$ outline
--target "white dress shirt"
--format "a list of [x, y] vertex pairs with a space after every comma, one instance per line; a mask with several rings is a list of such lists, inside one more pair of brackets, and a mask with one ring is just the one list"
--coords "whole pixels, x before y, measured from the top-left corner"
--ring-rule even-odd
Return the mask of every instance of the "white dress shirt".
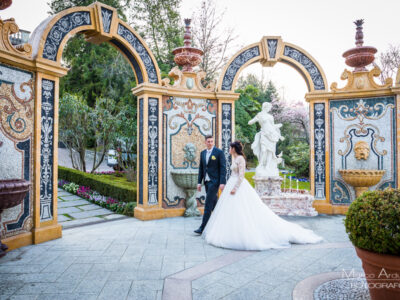
[[[207, 153], [206, 151], [206, 165], [208, 165], [209, 160], [214, 147], [213, 146], [210, 150], [206, 149]], [[206, 171], [205, 180], [206, 181], [210, 181], [210, 177], [209, 177], [207, 172]]]

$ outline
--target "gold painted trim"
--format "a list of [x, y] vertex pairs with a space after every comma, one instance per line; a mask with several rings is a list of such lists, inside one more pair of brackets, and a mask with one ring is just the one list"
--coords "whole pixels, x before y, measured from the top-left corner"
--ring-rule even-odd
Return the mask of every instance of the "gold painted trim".
[[46, 27], [42, 33], [39, 44], [39, 49], [38, 47], [36, 58], [43, 58], [43, 52], [47, 36], [58, 20], [67, 15], [76, 12], [89, 12], [91, 20], [92, 25], [87, 25], [78, 27], [72, 30], [68, 35], [64, 37], [58, 49], [56, 56], [56, 63], [60, 64], [62, 53], [65, 45], [68, 40], [72, 36], [76, 33], [81, 31], [92, 30], [96, 29], [94, 24], [96, 23], [93, 14], [93, 9], [89, 7], [74, 7], [64, 10], [53, 16], [53, 17]]
[[237, 100], [241, 94], [228, 91], [213, 92], [207, 91], [198, 91], [184, 90], [171, 87], [164, 86], [160, 86], [156, 84], [148, 83], [142, 83], [136, 87], [131, 90], [133, 94], [139, 97], [145, 94], [159, 96], [177, 97], [188, 98], [199, 98], [213, 100]]
[[398, 87], [400, 86], [400, 67], [399, 67], [397, 72], [395, 82], [395, 86]]
[[[238, 56], [245, 51], [253, 47], [258, 46], [260, 50], [260, 55], [251, 59], [241, 66], [236, 73], [233, 81], [231, 91], [235, 91], [236, 84], [240, 74], [247, 66], [256, 62], [260, 62], [264, 66], [273, 66], [277, 62], [285, 63], [292, 67], [302, 75], [306, 82], [309, 92], [314, 92], [315, 90], [314, 84], [308, 72], [302, 64], [291, 58], [284, 55], [284, 49], [286, 45], [301, 52], [309, 59], [313, 62], [319, 71], [323, 80], [326, 92], [328, 89], [328, 82], [324, 71], [318, 61], [306, 51], [300, 47], [291, 43], [283, 42], [281, 36], [267, 36], [262, 38], [260, 42], [251, 44], [243, 48], [232, 56], [232, 57], [225, 65], [218, 81], [217, 87], [217, 91], [221, 91], [224, 77], [230, 65], [234, 60]], [[267, 39], [277, 39], [278, 43], [275, 58], [273, 59], [269, 58], [269, 52], [268, 50]]]
[[[329, 86], [328, 87], [328, 82], [324, 71], [321, 66], [315, 58], [308, 52], [302, 48], [296, 45], [286, 42], [285, 41], [283, 47], [282, 51], [284, 51], [284, 46], [288, 46], [297, 50], [301, 52], [309, 59], [313, 62], [319, 71], [323, 80], [325, 88], [326, 89], [321, 91], [327, 91]], [[284, 57], [286, 59], [288, 59], [304, 72], [306, 73], [304, 74], [307, 78], [310, 85], [310, 91], [316, 91], [314, 87], [314, 84], [310, 76], [308, 71], [304, 68], [305, 67], [295, 60], [291, 58], [286, 56], [282, 53], [282, 55], [280, 59]]]
[[259, 48], [259, 53], [261, 53], [257, 56], [252, 58], [239, 68], [235, 75], [234, 79], [232, 83], [232, 87], [230, 91], [234, 91], [236, 86], [236, 83], [242, 70], [251, 64], [262, 60], [263, 59], [263, 55], [262, 46], [260, 42], [258, 42], [249, 45], [243, 48], [234, 54], [231, 58], [225, 65], [221, 74], [218, 81], [216, 89], [218, 91], [222, 91], [222, 85], [224, 77], [231, 63], [243, 52], [247, 50], [256, 46], [260, 47]]
[[35, 104], [34, 126], [35, 125], [34, 131], [34, 135], [33, 160], [34, 171], [33, 172], [33, 204], [33, 228], [40, 228], [40, 165], [41, 161], [40, 158], [41, 148], [40, 150], [41, 142], [41, 110], [42, 88], [42, 81], [43, 73], [36, 73], [36, 82], [35, 87], [36, 91]]
[[330, 150], [330, 120], [329, 101], [327, 100], [324, 101], [325, 109], [325, 201], [326, 203], [330, 203], [330, 180], [331, 182], [330, 174], [331, 168], [330, 161], [331, 163]]

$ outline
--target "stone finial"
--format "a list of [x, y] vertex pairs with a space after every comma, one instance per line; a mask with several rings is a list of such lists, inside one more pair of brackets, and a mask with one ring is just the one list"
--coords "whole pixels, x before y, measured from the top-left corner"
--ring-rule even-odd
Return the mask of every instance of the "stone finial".
[[358, 20], [357, 19], [354, 23], [356, 26], [356, 36], [355, 34], [356, 43], [355, 43], [357, 47], [361, 47], [362, 46], [364, 41], [363, 40], [364, 35], [363, 34], [363, 28], [362, 26], [364, 22], [363, 18]]

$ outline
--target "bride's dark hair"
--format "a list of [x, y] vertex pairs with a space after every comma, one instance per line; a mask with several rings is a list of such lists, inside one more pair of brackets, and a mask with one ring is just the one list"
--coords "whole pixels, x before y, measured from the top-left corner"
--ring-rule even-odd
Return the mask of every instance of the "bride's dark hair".
[[[236, 141], [231, 143], [230, 142], [230, 147], [234, 148], [235, 151], [237, 155], [239, 155], [243, 156], [246, 161], [246, 156], [244, 154], [243, 150], [243, 146], [241, 142], [240, 141]], [[247, 166], [247, 163], [246, 164]]]

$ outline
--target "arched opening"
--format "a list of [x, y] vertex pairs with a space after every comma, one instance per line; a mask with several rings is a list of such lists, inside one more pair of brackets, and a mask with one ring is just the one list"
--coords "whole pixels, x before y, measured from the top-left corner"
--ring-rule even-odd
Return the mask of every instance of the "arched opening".
[[[48, 70], [50, 66], [54, 67], [55, 76], [49, 75], [47, 71], [38, 75], [37, 89], [41, 91], [38, 103], [40, 108], [36, 115], [41, 121], [40, 143], [36, 147], [41, 156], [40, 165], [40, 179], [38, 183], [40, 190], [40, 222], [46, 222], [57, 223], [57, 197], [56, 199], [58, 156], [58, 133], [59, 83], [59, 77], [66, 74], [67, 70], [62, 65], [62, 55], [69, 39], [76, 34], [82, 34], [88, 42], [97, 44], [108, 43], [118, 50], [128, 61], [132, 69], [137, 84], [145, 83], [159, 85], [160, 81], [160, 73], [155, 58], [142, 38], [128, 25], [118, 18], [116, 9], [97, 2], [87, 7], [76, 7], [65, 10], [43, 21], [33, 33], [30, 40], [33, 50], [33, 55], [37, 61], [45, 64]], [[132, 122], [138, 121], [133, 117]], [[141, 154], [143, 149], [138, 150]]]

